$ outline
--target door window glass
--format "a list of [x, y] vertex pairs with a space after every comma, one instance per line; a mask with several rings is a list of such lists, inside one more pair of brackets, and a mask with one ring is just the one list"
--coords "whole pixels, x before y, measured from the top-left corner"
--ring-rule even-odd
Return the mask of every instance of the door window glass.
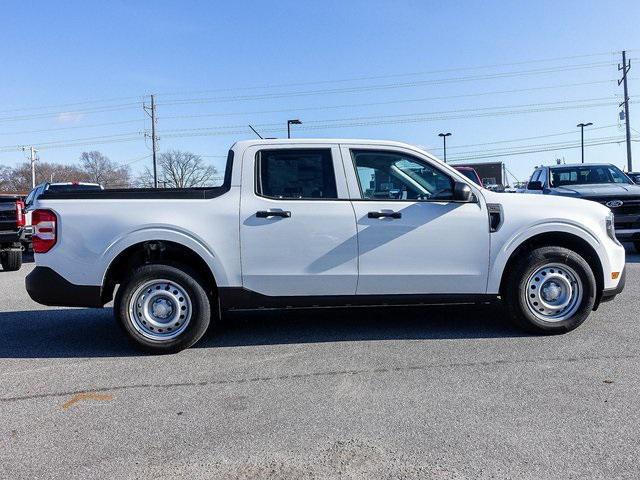
[[546, 181], [547, 177], [546, 168], [544, 168], [540, 170], [540, 174], [538, 178], [538, 180], [542, 185], [544, 188]]
[[256, 185], [257, 194], [268, 197], [280, 199], [337, 199], [337, 191], [331, 149], [275, 149], [273, 150], [263, 150], [258, 153], [256, 173], [257, 180]]
[[397, 152], [362, 150], [352, 150], [351, 154], [355, 166], [363, 199], [423, 200], [444, 201], [453, 200], [453, 179], [428, 163], [411, 156]]

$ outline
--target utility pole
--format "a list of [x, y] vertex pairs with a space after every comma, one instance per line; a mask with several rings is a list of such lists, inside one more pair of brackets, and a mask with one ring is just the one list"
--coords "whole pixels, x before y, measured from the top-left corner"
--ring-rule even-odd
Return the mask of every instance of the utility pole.
[[[156, 135], [156, 114], [155, 97], [152, 93], [150, 96], [150, 106], [148, 107], [143, 104], [143, 108], [148, 115], [150, 116], [151, 120], [151, 128], [152, 150], [153, 168], [154, 188], [158, 189], [157, 166], [157, 141], [158, 139]], [[145, 132], [145, 137], [149, 136]]]
[[33, 146], [27, 147], [22, 146], [22, 151], [26, 151], [28, 147], [30, 151], [30, 163], [31, 169], [32, 185], [32, 189], [35, 188], [36, 183], [35, 172], [35, 163], [37, 159], [36, 160], [35, 153], [39, 150], [36, 150]]
[[631, 61], [626, 61], [626, 51], [622, 50], [622, 66], [618, 64], [618, 70], [622, 72], [622, 78], [618, 82], [618, 86], [623, 83], [624, 97], [624, 101], [619, 106], [624, 105], [624, 109], [626, 130], [627, 164], [628, 172], [633, 172], [632, 162], [631, 143], [630, 127], [629, 108], [629, 101], [627, 81], [627, 75], [631, 67]]

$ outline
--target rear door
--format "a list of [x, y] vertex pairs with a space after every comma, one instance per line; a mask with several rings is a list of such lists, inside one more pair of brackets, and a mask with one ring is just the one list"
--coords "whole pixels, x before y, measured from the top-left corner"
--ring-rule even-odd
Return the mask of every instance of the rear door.
[[243, 287], [267, 296], [326, 295], [355, 295], [357, 280], [357, 233], [354, 212], [350, 202], [338, 145], [328, 144], [293, 144], [254, 146], [244, 151], [240, 228]]
[[488, 214], [478, 187], [468, 182], [476, 197], [474, 202], [462, 203], [452, 200], [454, 178], [450, 172], [440, 166], [438, 162], [412, 150], [398, 147], [377, 147], [353, 145], [343, 145], [342, 150], [350, 191], [355, 192], [353, 203], [357, 222], [359, 251], [359, 276], [357, 294], [485, 294], [488, 273], [489, 235]]

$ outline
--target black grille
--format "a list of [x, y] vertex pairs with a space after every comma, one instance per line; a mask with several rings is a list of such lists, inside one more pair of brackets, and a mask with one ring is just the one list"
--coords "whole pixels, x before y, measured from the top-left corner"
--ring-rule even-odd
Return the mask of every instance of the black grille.
[[604, 198], [589, 198], [589, 200], [596, 201], [606, 206], [606, 203], [609, 202], [618, 200], [623, 202], [623, 205], [618, 207], [609, 207], [614, 214], [635, 214], [640, 215], [640, 198], [634, 197], [635, 198], [615, 197], [606, 197]]

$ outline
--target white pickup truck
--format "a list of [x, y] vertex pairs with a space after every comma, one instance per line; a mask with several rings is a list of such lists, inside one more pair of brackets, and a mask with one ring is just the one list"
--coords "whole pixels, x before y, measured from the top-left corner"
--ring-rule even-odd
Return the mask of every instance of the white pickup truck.
[[244, 140], [233, 145], [228, 156], [223, 186], [192, 189], [145, 189], [63, 192], [46, 192], [35, 201], [33, 245], [37, 265], [25, 281], [30, 297], [44, 305], [102, 307], [115, 296], [114, 309], [118, 322], [138, 345], [154, 352], [174, 352], [190, 346], [200, 339], [212, 321], [228, 310], [366, 305], [417, 305], [503, 301], [511, 318], [520, 326], [537, 333], [567, 332], [579, 326], [603, 299], [612, 299], [624, 286], [625, 251], [615, 237], [612, 212], [603, 205], [571, 198], [497, 193], [483, 189], [421, 149], [396, 142], [361, 140]]

